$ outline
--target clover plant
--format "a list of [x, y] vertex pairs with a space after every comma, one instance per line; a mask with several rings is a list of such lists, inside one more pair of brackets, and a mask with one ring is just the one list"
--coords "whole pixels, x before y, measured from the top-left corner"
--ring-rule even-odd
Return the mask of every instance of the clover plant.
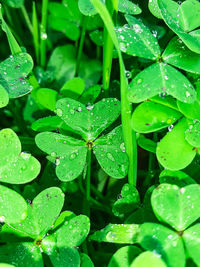
[[151, 0], [147, 1], [129, 0], [43, 0], [39, 1], [17, 0], [2, 0], [0, 4], [0, 133], [0, 267], [67, 267], [191, 267], [200, 266], [200, 189], [199, 184], [200, 160], [200, 0]]

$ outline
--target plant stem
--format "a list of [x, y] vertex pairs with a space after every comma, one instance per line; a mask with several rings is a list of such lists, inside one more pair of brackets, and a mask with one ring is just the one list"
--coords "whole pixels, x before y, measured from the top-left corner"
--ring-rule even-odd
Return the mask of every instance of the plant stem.
[[90, 199], [91, 187], [90, 182], [91, 184], [91, 152], [92, 150], [89, 146], [87, 156], [87, 167], [86, 184], [86, 192], [84, 208], [84, 212], [89, 218], [90, 216]]
[[128, 82], [126, 77], [125, 68], [117, 37], [114, 30], [114, 25], [108, 11], [104, 5], [98, 0], [91, 0], [96, 9], [101, 17], [112, 39], [114, 45], [118, 53], [120, 68], [120, 76], [121, 106], [121, 110], [122, 126], [125, 145], [126, 151], [128, 155], [129, 159], [129, 164], [128, 179], [129, 183], [136, 186], [137, 180], [137, 150], [136, 133], [132, 130], [131, 123], [131, 113], [132, 109], [127, 97], [128, 89]]
[[47, 21], [47, 12], [48, 4], [48, 0], [43, 0], [42, 3], [42, 18], [40, 28], [40, 54], [41, 58], [40, 59], [40, 63], [42, 67], [45, 67], [46, 61], [46, 43], [47, 35], [46, 31]]
[[28, 28], [31, 33], [32, 35], [33, 33], [33, 27], [29, 17], [26, 9], [24, 5], [20, 8], [23, 15]]
[[32, 11], [33, 9], [32, 17], [33, 33], [33, 40], [35, 52], [36, 58], [37, 63], [39, 64], [39, 38], [38, 25], [37, 12], [35, 2], [33, 2], [33, 4]]
[[86, 30], [88, 19], [88, 17], [87, 16], [83, 16], [82, 21], [82, 29], [80, 39], [78, 50], [76, 65], [76, 69], [75, 76], [77, 76], [79, 72], [80, 66], [82, 55], [83, 47], [85, 38]]
[[[104, 26], [104, 36], [103, 55], [103, 88], [107, 93], [108, 95], [108, 91], [110, 83], [110, 78], [112, 65], [113, 49], [114, 47], [112, 39], [109, 34], [106, 28], [106, 26]], [[118, 0], [106, 0], [106, 5], [111, 17], [116, 18], [113, 20], [116, 20], [118, 8]]]

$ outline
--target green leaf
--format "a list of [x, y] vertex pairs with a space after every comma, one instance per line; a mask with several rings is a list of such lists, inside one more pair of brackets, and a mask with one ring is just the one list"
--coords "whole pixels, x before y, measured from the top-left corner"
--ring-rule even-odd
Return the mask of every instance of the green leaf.
[[84, 104], [93, 104], [101, 92], [101, 86], [99, 85], [95, 85], [93, 86], [88, 88], [84, 90], [82, 94], [79, 99], [80, 102]]
[[177, 37], [174, 37], [169, 43], [164, 52], [162, 56], [164, 62], [168, 63], [174, 66], [189, 72], [200, 74], [200, 55], [193, 52], [187, 48], [184, 44], [182, 40]]
[[[101, 167], [106, 173], [112, 177], [117, 178], [121, 178], [125, 177], [128, 171], [128, 157], [126, 153], [125, 152], [125, 147], [122, 132], [122, 127], [118, 126], [108, 134], [97, 139], [94, 143], [93, 151]], [[105, 113], [105, 108], [101, 110]]]
[[0, 222], [4, 222], [8, 224], [16, 223], [21, 221], [26, 218], [27, 212], [27, 205], [24, 199], [16, 192], [2, 185], [0, 185]]
[[63, 247], [59, 248], [55, 248], [55, 250], [50, 252], [52, 253], [50, 254], [49, 252], [48, 255], [54, 267], [64, 267], [68, 266], [73, 267], [79, 267], [80, 265], [80, 257], [78, 251], [74, 248], [66, 247]]
[[161, 165], [167, 169], [172, 170], [179, 170], [184, 168], [190, 164], [194, 158], [196, 154], [196, 152], [191, 145], [188, 144], [185, 139], [185, 131], [188, 127], [187, 123], [185, 119], [182, 119], [171, 131], [167, 133], [164, 137], [158, 144], [156, 152], [157, 158]]
[[158, 58], [160, 54], [160, 49], [157, 40], [146, 26], [134, 17], [130, 16], [131, 15], [126, 15], [125, 17], [129, 24], [129, 26], [125, 25], [122, 27], [118, 27], [116, 28], [116, 32], [120, 47], [121, 51], [122, 51], [129, 55], [141, 57], [154, 60]]
[[[78, 5], [80, 10], [82, 14], [86, 16], [90, 16], [94, 15], [98, 13], [90, 0], [78, 0]], [[102, 0], [101, 0], [101, 2], [105, 2]]]
[[145, 136], [140, 136], [137, 140], [138, 145], [142, 148], [150, 152], [155, 153], [156, 153], [156, 149], [157, 145], [156, 142], [153, 141], [153, 140], [143, 137]]
[[88, 217], [84, 215], [79, 215], [65, 222], [54, 234], [56, 238], [56, 245], [58, 248], [67, 247], [76, 247], [81, 245], [86, 238], [90, 230], [90, 221]]
[[117, 267], [121, 266], [126, 267], [130, 267], [134, 259], [141, 253], [141, 249], [135, 246], [124, 246], [116, 251], [109, 262], [108, 267]]
[[140, 230], [140, 229], [139, 225], [135, 224], [110, 224], [105, 227], [105, 228], [95, 232], [95, 233], [90, 236], [90, 240], [96, 241], [99, 242], [120, 243], [121, 244], [133, 244], [138, 242], [138, 234]]
[[166, 169], [161, 172], [159, 177], [159, 181], [162, 185], [162, 183], [167, 183], [176, 185], [180, 187], [183, 187], [190, 184], [196, 184], [195, 180], [190, 177], [190, 176], [185, 173], [181, 171], [174, 171], [166, 170]]
[[[168, 224], [178, 231], [183, 231], [200, 217], [200, 208], [199, 204], [200, 196], [200, 190], [199, 185], [195, 184], [188, 185], [184, 187], [180, 188], [178, 186], [169, 184], [160, 184], [153, 192], [151, 198], [151, 202], [154, 212], [158, 219]], [[176, 205], [173, 204], [176, 203]]]
[[38, 147], [46, 153], [50, 155], [55, 158], [56, 162], [56, 173], [58, 177], [61, 181], [69, 181], [73, 180], [79, 176], [83, 170], [86, 163], [87, 147], [84, 141], [80, 140], [67, 136], [55, 133], [49, 132], [44, 132], [37, 135], [35, 140]]
[[33, 63], [32, 59], [30, 55], [26, 53], [19, 53], [19, 54], [12, 56], [11, 56], [2, 62], [0, 64], [0, 84], [6, 89], [8, 93], [10, 98], [16, 98], [24, 95], [28, 93], [33, 89], [32, 87], [26, 79], [26, 77], [31, 71], [33, 67]]
[[66, 125], [58, 116], [48, 116], [50, 117], [46, 117], [39, 119], [33, 123], [32, 122], [31, 128], [35, 131], [43, 132], [44, 131], [54, 131], [61, 128], [65, 130], [70, 130], [71, 128]]
[[161, 258], [160, 260], [160, 256], [155, 253], [148, 251], [141, 253], [134, 261], [130, 266], [131, 267], [147, 267], [145, 266], [152, 267], [167, 267], [167, 266]]
[[38, 246], [31, 242], [23, 242], [19, 243], [12, 243], [2, 246], [1, 245], [0, 254], [0, 260], [1, 262], [10, 263], [17, 267], [22, 266], [41, 267], [43, 267], [43, 261], [39, 246]]
[[178, 101], [177, 100], [178, 107], [181, 113], [183, 113], [184, 116], [190, 119], [195, 119], [193, 120], [197, 119], [200, 120], [200, 104], [199, 100], [197, 100], [193, 103], [189, 104]]
[[12, 227], [18, 231], [34, 239], [42, 239], [43, 237], [52, 226], [59, 214], [63, 206], [64, 202], [64, 195], [60, 189], [56, 187], [50, 187], [50, 188], [43, 190], [40, 194], [35, 197], [31, 205], [28, 206], [28, 214], [25, 220], [23, 221], [19, 224], [12, 224]]
[[99, 136], [100, 133], [114, 122], [120, 114], [120, 103], [117, 99], [111, 98], [103, 99], [94, 105], [90, 105], [86, 107], [86, 106], [79, 102], [69, 98], [64, 98], [66, 99], [61, 99], [57, 101], [56, 108], [56, 112], [59, 117], [76, 132], [80, 134], [86, 141], [92, 141]]
[[186, 121], [188, 122], [188, 129], [186, 129], [185, 134], [185, 138], [187, 142], [191, 145], [195, 147], [200, 147], [200, 122], [197, 120], [190, 120]]
[[42, 105], [43, 107], [52, 111], [54, 111], [56, 106], [56, 102], [58, 97], [58, 92], [54, 90], [46, 88], [39, 88], [35, 93], [35, 99], [39, 105]]
[[184, 267], [185, 265], [185, 253], [183, 243], [180, 236], [175, 232], [168, 228], [162, 225], [154, 223], [145, 223], [140, 226], [140, 230], [138, 238], [138, 242], [141, 246], [141, 247], [145, 249], [153, 252], [161, 256], [161, 257], [167, 265], [169, 267], [178, 267], [176, 266]]
[[139, 105], [134, 111], [132, 117], [132, 127], [136, 132], [143, 133], [148, 133], [160, 130], [169, 126], [179, 119], [182, 115], [181, 113], [177, 111], [160, 104], [155, 103], [150, 101], [148, 101]]
[[21, 152], [21, 144], [19, 139], [17, 135], [10, 129], [4, 129], [0, 131], [0, 148], [1, 146], [0, 155], [1, 160], [0, 165], [0, 182], [15, 184], [21, 184], [29, 182], [36, 178], [40, 171], [40, 165], [39, 161], [28, 153]]
[[162, 15], [158, 5], [157, 0], [149, 0], [148, 6], [151, 13], [156, 17], [160, 19], [162, 19]]
[[[70, 45], [66, 45], [62, 46], [59, 46], [54, 49], [51, 55], [50, 59], [48, 63], [47, 69], [52, 71], [54, 72], [55, 80], [56, 78], [55, 84], [58, 88], [62, 87], [67, 81], [72, 79], [73, 78], [74, 78], [76, 66], [76, 49], [74, 46]], [[99, 80], [101, 76], [101, 64], [99, 60], [93, 59], [93, 60], [88, 58], [87, 56], [83, 54], [82, 57], [82, 61], [81, 61], [79, 74], [78, 76], [84, 79], [87, 87], [91, 86], [97, 83]]]
[[129, 86], [129, 91], [128, 96], [130, 101], [134, 103], [138, 103], [155, 96], [159, 94], [164, 94], [170, 95], [179, 100], [186, 103], [193, 103], [196, 99], [196, 92], [191, 84], [184, 75], [169, 65], [162, 63], [155, 63], [142, 71], [132, 80]]
[[119, 0], [118, 7], [118, 11], [124, 13], [132, 15], [137, 15], [141, 13], [142, 11], [139, 7], [139, 6], [135, 4], [128, 0]]
[[80, 254], [81, 260], [81, 262], [80, 267], [94, 267], [94, 265], [92, 261], [88, 255], [83, 253]]
[[7, 105], [9, 101], [9, 97], [7, 92], [4, 87], [0, 84], [0, 108], [2, 108], [6, 106], [7, 106]]
[[[200, 53], [200, 51], [199, 30], [194, 31], [186, 34], [185, 30], [191, 30], [195, 28], [196, 28], [196, 23], [199, 24], [199, 18], [197, 19], [195, 18], [196, 16], [196, 11], [198, 12], [199, 7], [196, 10], [196, 5], [193, 9], [193, 3], [197, 4], [199, 6], [199, 5], [198, 1], [194, 0], [186, 1], [184, 2], [187, 2], [185, 8], [186, 12], [183, 12], [183, 11], [180, 5], [175, 2], [171, 0], [157, 0], [162, 16], [165, 22], [171, 30], [175, 32], [182, 40], [189, 49], [196, 53]], [[188, 2], [189, 4], [189, 10], [195, 10], [194, 11], [194, 22], [193, 24], [193, 19], [185, 17], [186, 13], [188, 17], [193, 16], [193, 12], [188, 12]], [[197, 12], [198, 16], [200, 15]]]
[[138, 208], [140, 204], [140, 197], [136, 187], [133, 186], [128, 184], [125, 184], [122, 189], [121, 192], [121, 198], [116, 201], [113, 206], [112, 211], [113, 212], [115, 216], [120, 216], [131, 212]]
[[16, 266], [12, 265], [4, 263], [0, 263], [0, 267], [14, 267]]
[[188, 254], [189, 258], [192, 258], [195, 263], [196, 263], [198, 267], [200, 263], [200, 224], [198, 223], [196, 224], [185, 231], [184, 232], [182, 237]]
[[23, 6], [24, 4], [24, 0], [3, 0], [3, 2], [4, 2], [10, 7], [15, 8], [19, 8]]
[[61, 89], [60, 92], [63, 96], [75, 99], [75, 100], [79, 98], [83, 92], [85, 88], [85, 81], [79, 77], [78, 77], [73, 78], [73, 79], [66, 82]]

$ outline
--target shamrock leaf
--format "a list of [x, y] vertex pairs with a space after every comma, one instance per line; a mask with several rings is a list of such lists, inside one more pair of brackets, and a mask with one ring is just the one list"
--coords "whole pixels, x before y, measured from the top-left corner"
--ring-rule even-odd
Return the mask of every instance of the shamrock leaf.
[[122, 132], [122, 128], [123, 127], [119, 126], [112, 131], [108, 134], [97, 139], [94, 143], [93, 151], [100, 165], [104, 171], [112, 177], [117, 178], [122, 178], [127, 174], [128, 170], [128, 157], [126, 153], [125, 152], [125, 148], [123, 140]]
[[2, 62], [0, 64], [0, 84], [6, 89], [8, 93], [10, 98], [16, 98], [24, 95], [29, 93], [33, 88], [32, 87], [26, 79], [27, 76], [31, 71], [33, 67], [33, 61], [31, 57], [31, 56], [26, 53], [20, 53], [15, 55], [11, 56]]
[[0, 182], [10, 183], [17, 184], [22, 184], [33, 180], [39, 174], [40, 170], [40, 163], [30, 154], [21, 151], [21, 144], [17, 135], [10, 129], [4, 129], [0, 131], [0, 148], [1, 146], [0, 155], [1, 159], [0, 166]]
[[9, 97], [7, 92], [5, 88], [0, 84], [0, 108], [5, 107], [7, 105], [9, 101]]
[[187, 121], [188, 123], [188, 129], [186, 129], [185, 134], [185, 138], [187, 142], [191, 145], [195, 147], [200, 147], [200, 122], [197, 120], [192, 120], [194, 121], [189, 120]]
[[[168, 224], [178, 231], [182, 231], [188, 227], [200, 217], [200, 208], [199, 204], [200, 194], [200, 189], [198, 185], [194, 184], [188, 185], [182, 188], [175, 185], [165, 184], [161, 184], [154, 190], [151, 197], [151, 201], [154, 212], [158, 219]], [[173, 205], [174, 202], [177, 205]]]
[[181, 113], [166, 106], [156, 103], [149, 101], [148, 101], [139, 105], [134, 111], [132, 117], [132, 127], [136, 132], [143, 133], [147, 133], [152, 132], [168, 127], [181, 117], [182, 115]]
[[129, 27], [126, 25], [122, 27], [117, 27], [116, 30], [117, 38], [118, 38], [121, 51], [133, 56], [137, 56], [146, 58], [154, 60], [159, 57], [160, 53], [160, 49], [157, 40], [152, 34], [148, 28], [145, 25], [135, 18], [129, 15], [124, 16], [128, 22], [130, 26]]
[[80, 175], [86, 163], [87, 147], [84, 141], [80, 140], [67, 136], [55, 133], [49, 132], [45, 132], [37, 135], [35, 140], [38, 147], [56, 159], [56, 173], [58, 177], [61, 181], [70, 181], [74, 179]]
[[121, 266], [126, 267], [130, 267], [134, 259], [141, 253], [141, 249], [135, 246], [125, 246], [119, 249], [118, 249], [112, 257], [108, 265], [108, 267], [117, 267]]
[[196, 154], [194, 147], [189, 144], [185, 139], [185, 132], [188, 126], [187, 122], [185, 118], [183, 118], [178, 124], [174, 126], [172, 130], [168, 132], [158, 144], [156, 152], [157, 157], [159, 162], [166, 168], [170, 170], [179, 170], [184, 168], [190, 164], [194, 158]]
[[38, 239], [38, 240], [42, 238], [52, 226], [59, 214], [63, 206], [64, 202], [64, 195], [60, 189], [56, 187], [50, 187], [50, 188], [43, 190], [40, 194], [35, 197], [32, 203], [28, 205], [28, 214], [25, 220], [18, 224], [12, 224], [12, 228], [21, 233], [34, 239]]
[[21, 221], [26, 218], [27, 212], [27, 205], [24, 199], [16, 192], [2, 185], [0, 185], [0, 223], [4, 223], [11, 224], [16, 223]]
[[121, 194], [121, 198], [116, 201], [113, 206], [113, 208], [112, 210], [115, 216], [120, 216], [128, 213], [133, 211], [134, 210], [139, 206], [140, 202], [140, 198], [139, 194], [137, 190], [134, 186], [127, 184], [125, 184], [122, 189]]
[[85, 105], [75, 100], [69, 98], [65, 98], [57, 101], [56, 106], [56, 112], [59, 117], [77, 133], [81, 134], [82, 137], [87, 141], [91, 141], [98, 137], [100, 133], [114, 122], [120, 114], [120, 102], [116, 99], [110, 98], [104, 99], [98, 102], [94, 105], [90, 105], [86, 107]]
[[154, 223], [145, 223], [140, 226], [140, 230], [138, 236], [138, 242], [142, 248], [146, 250], [151, 251], [161, 256], [162, 259], [166, 262], [167, 266], [172, 267], [181, 266], [179, 267], [184, 267], [185, 265], [185, 257], [184, 246], [180, 236], [175, 232], [168, 228], [162, 225]]
[[133, 263], [129, 266], [132, 267], [144, 267], [148, 265], [148, 267], [167, 267], [167, 266], [161, 258], [160, 260], [160, 256], [153, 252], [147, 251], [142, 253], [133, 261]]
[[41, 254], [39, 246], [33, 243], [29, 242], [22, 242], [20, 243], [12, 243], [5, 245], [1, 246], [0, 253], [0, 261], [2, 262], [14, 264], [14, 266], [24, 266], [39, 267], [43, 267], [44, 265], [43, 266], [42, 254]]
[[132, 80], [129, 86], [129, 90], [128, 95], [130, 101], [134, 103], [138, 103], [162, 93], [165, 94], [170, 95], [182, 102], [189, 103], [193, 103], [196, 99], [196, 92], [191, 84], [184, 75], [171, 66], [164, 63], [155, 63], [142, 71]]

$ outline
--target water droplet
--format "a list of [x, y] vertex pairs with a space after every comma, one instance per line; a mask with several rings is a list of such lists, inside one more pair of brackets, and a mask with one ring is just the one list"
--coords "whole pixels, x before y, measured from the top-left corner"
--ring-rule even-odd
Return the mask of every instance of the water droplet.
[[61, 117], [63, 113], [61, 109], [56, 109], [55, 113], [60, 117]]
[[116, 161], [115, 160], [112, 154], [108, 152], [107, 154], [107, 158], [112, 161]]

